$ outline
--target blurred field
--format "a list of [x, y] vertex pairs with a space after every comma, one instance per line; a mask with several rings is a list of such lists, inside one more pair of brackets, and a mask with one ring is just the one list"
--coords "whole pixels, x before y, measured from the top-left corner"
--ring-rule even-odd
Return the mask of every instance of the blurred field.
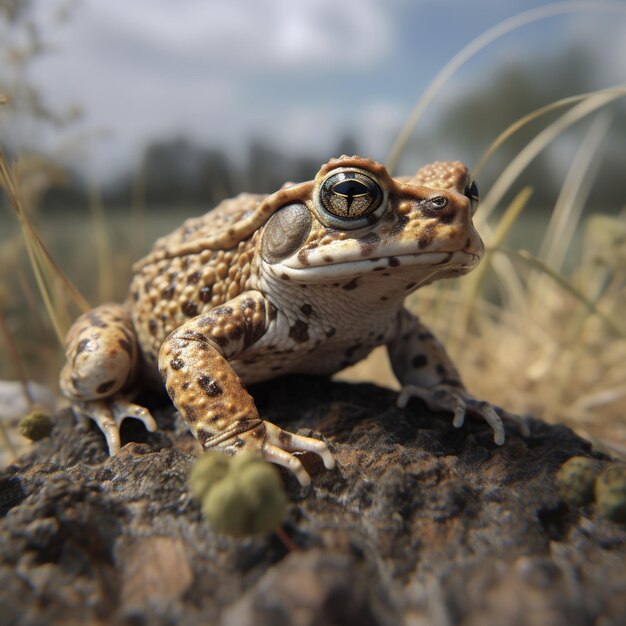
[[[570, 424], [587, 437], [595, 438], [597, 445], [619, 452], [626, 444], [626, 339], [617, 336], [560, 285], [517, 262], [518, 272], [510, 276], [525, 290], [516, 310], [498, 284], [502, 278], [489, 271], [478, 296], [472, 295], [473, 274], [457, 280], [441, 282], [418, 291], [409, 302], [448, 347], [472, 393], [516, 411]], [[36, 224], [51, 254], [91, 304], [125, 298], [133, 261], [146, 252], [156, 238], [178, 226], [187, 217], [203, 212], [196, 207], [136, 211], [129, 207], [105, 212], [104, 230], [94, 224], [93, 214], [57, 211], [36, 216]], [[2, 263], [0, 279], [6, 321], [23, 360], [28, 378], [54, 386], [63, 357], [33, 283], [16, 221], [5, 211], [0, 222]], [[563, 273], [591, 296], [605, 290], [609, 273], [621, 299], [604, 306], [624, 332], [624, 264], [620, 267], [620, 251], [608, 238], [604, 243], [605, 262], [615, 262], [615, 269], [604, 269], [604, 278], [597, 273], [602, 264], [580, 228]], [[522, 213], [504, 244], [511, 249], [524, 248], [536, 253], [547, 227], [550, 210]], [[343, 380], [365, 380], [397, 389], [384, 348], [379, 348], [365, 361], [339, 374]], [[6, 358], [0, 362], [0, 378], [14, 378], [14, 365]], [[98, 246], [105, 248], [106, 267], [98, 267]], [[620, 218], [608, 218], [610, 228], [619, 231]], [[463, 299], [474, 299], [467, 319]], [[585, 280], [602, 281], [605, 286], [596, 288]], [[534, 283], [535, 296], [527, 289]]]

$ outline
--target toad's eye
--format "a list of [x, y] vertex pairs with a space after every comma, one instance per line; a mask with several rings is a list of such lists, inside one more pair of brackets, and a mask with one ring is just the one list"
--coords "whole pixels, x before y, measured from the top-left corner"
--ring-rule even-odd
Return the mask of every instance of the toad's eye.
[[479, 202], [480, 198], [478, 186], [474, 180], [470, 178], [467, 183], [464, 191], [464, 195], [470, 200], [470, 204], [472, 216], [476, 212]]
[[375, 211], [380, 207], [384, 197], [383, 191], [378, 183], [363, 172], [346, 170], [336, 173], [325, 179], [320, 188], [320, 200], [325, 210], [335, 216], [345, 219], [351, 219], [365, 216]]

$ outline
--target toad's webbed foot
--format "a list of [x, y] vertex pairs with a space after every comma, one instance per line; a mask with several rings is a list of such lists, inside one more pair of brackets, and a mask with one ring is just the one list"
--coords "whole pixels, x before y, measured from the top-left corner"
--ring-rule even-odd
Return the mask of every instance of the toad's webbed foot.
[[214, 447], [223, 450], [229, 454], [238, 454], [245, 450], [259, 453], [265, 460], [282, 466], [290, 470], [296, 477], [302, 486], [307, 487], [311, 481], [310, 476], [294, 452], [311, 452], [317, 454], [322, 460], [326, 469], [332, 469], [336, 466], [333, 456], [325, 442], [314, 438], [290, 433], [271, 423], [260, 419], [249, 419], [234, 423], [226, 431], [208, 437], [199, 429], [198, 437], [205, 449]]
[[121, 450], [120, 429], [121, 424], [126, 417], [131, 417], [142, 421], [148, 431], [153, 432], [157, 430], [157, 424], [149, 410], [142, 406], [132, 403], [121, 397], [114, 397], [101, 400], [94, 400], [72, 403], [72, 410], [77, 416], [93, 420], [104, 435], [107, 442], [110, 456], [115, 456]]
[[467, 414], [474, 415], [484, 419], [492, 429], [494, 434], [494, 442], [498, 445], [502, 445], [505, 440], [503, 419], [517, 425], [523, 436], [528, 437], [530, 432], [526, 418], [486, 402], [478, 400], [469, 394], [465, 389], [450, 385], [439, 384], [429, 388], [407, 385], [403, 386], [397, 399], [397, 407], [405, 408], [411, 397], [416, 397], [424, 401], [430, 409], [437, 411], [449, 411], [453, 413], [453, 427], [458, 428], [463, 426]]

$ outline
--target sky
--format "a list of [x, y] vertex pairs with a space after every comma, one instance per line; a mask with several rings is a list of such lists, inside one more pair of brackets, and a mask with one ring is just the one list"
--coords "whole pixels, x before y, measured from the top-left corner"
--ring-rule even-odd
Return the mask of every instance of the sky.
[[[65, 22], [56, 21], [57, 11], [68, 4], [65, 0], [37, 0], [34, 15], [53, 47], [34, 64], [28, 77], [42, 91], [48, 104], [58, 109], [77, 106], [84, 111], [81, 121], [65, 129], [23, 129], [25, 144], [34, 141], [93, 177], [113, 177], [136, 162], [149, 141], [182, 136], [202, 144], [219, 146], [241, 159], [252, 139], [267, 141], [294, 155], [332, 150], [342, 137], [352, 133], [368, 155], [383, 161], [395, 135], [423, 90], [452, 56], [484, 31], [514, 14], [548, 3], [534, 0], [315, 0], [107, 0], [75, 0]], [[585, 12], [548, 19], [521, 29], [490, 46], [457, 73], [435, 101], [422, 123], [427, 125], [448, 102], [481, 83], [504, 62], [525, 55], [538, 64], [575, 40], [597, 49], [604, 87], [626, 80], [626, 13], [600, 15]]]

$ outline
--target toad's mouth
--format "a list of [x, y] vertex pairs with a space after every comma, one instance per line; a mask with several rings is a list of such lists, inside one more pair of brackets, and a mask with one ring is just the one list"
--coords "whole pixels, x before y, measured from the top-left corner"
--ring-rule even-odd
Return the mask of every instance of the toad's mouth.
[[302, 283], [332, 282], [340, 279], [353, 278], [369, 274], [376, 274], [383, 277], [388, 277], [401, 273], [419, 279], [442, 275], [449, 276], [466, 274], [479, 264], [481, 255], [474, 251], [459, 250], [449, 251], [398, 254], [360, 259], [335, 260], [331, 258], [308, 258], [306, 265], [296, 256], [290, 257], [272, 269], [283, 277]]

